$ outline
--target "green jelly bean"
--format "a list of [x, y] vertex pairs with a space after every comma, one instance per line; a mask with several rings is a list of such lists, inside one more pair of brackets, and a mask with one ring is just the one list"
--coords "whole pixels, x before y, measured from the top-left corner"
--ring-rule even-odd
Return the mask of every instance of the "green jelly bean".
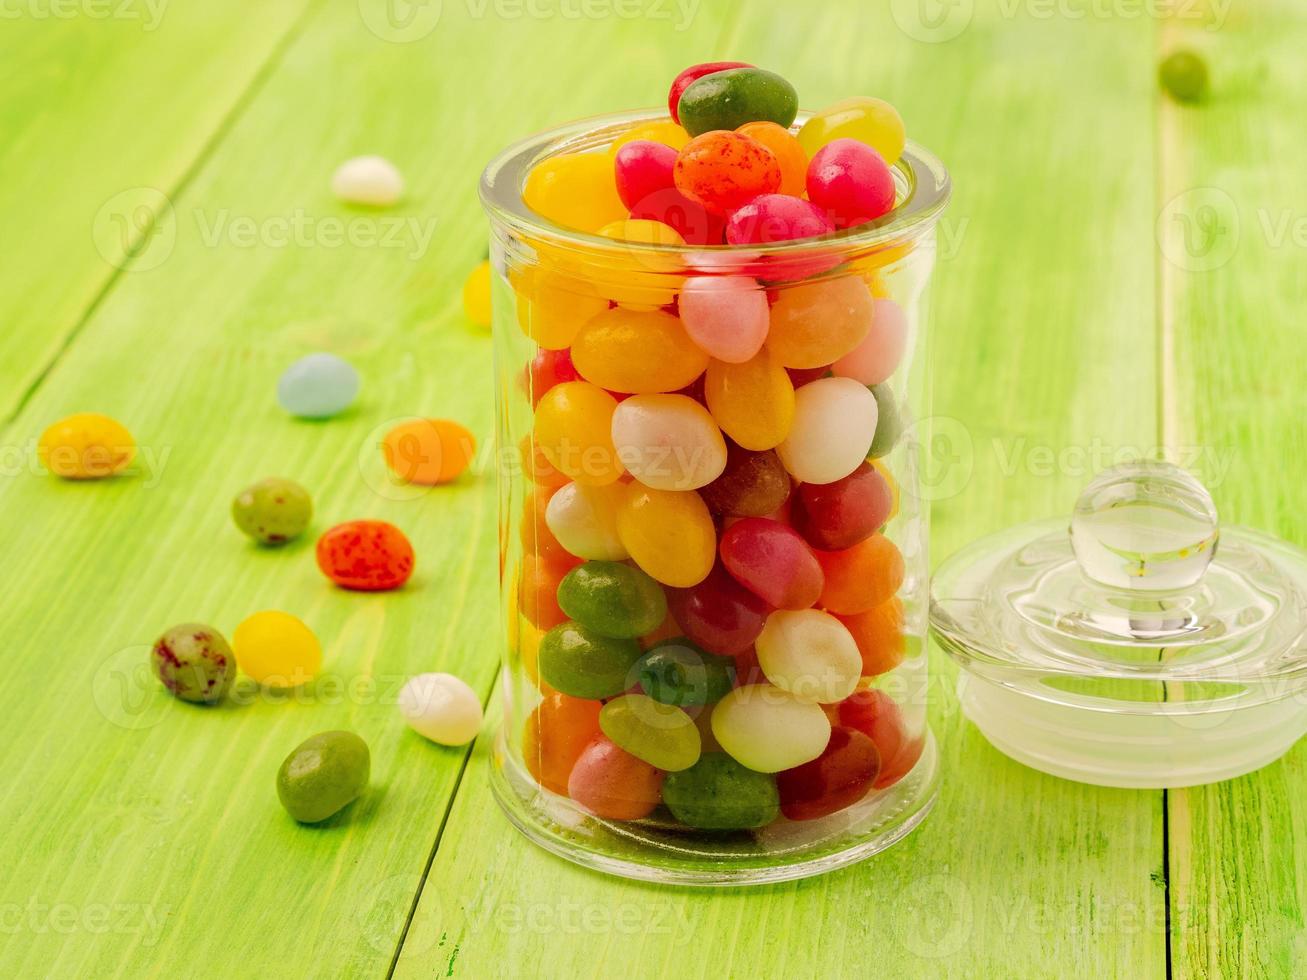
[[277, 777], [277, 792], [282, 805], [293, 818], [302, 823], [317, 823], [331, 817], [361, 795], [368, 783], [370, 772], [370, 755], [367, 745], [358, 735], [348, 731], [329, 731], [312, 736], [294, 749], [281, 765]]
[[665, 704], [685, 707], [713, 704], [726, 695], [733, 687], [735, 675], [735, 661], [730, 657], [705, 652], [684, 637], [661, 642], [650, 648], [640, 660], [640, 681], [643, 691], [655, 700]]
[[700, 760], [701, 740], [699, 730], [688, 714], [680, 708], [660, 703], [642, 694], [630, 694], [613, 699], [601, 709], [599, 720], [601, 730], [618, 747], [656, 768], [671, 772], [687, 769]]
[[662, 587], [651, 577], [639, 569], [618, 562], [594, 560], [573, 568], [561, 581], [557, 594], [559, 607], [571, 618], [599, 634], [612, 638], [631, 639], [650, 633], [662, 624], [667, 614], [667, 602]]
[[620, 694], [635, 683], [636, 675], [634, 668], [641, 655], [640, 647], [633, 639], [607, 637], [577, 622], [566, 622], [550, 630], [541, 640], [538, 663], [540, 676], [548, 684], [561, 693], [584, 699], [601, 699]]
[[779, 813], [779, 796], [774, 776], [748, 769], [725, 753], [715, 752], [703, 755], [695, 765], [683, 771], [668, 774], [663, 785], [663, 800], [673, 815], [686, 826], [703, 830], [741, 830], [762, 827], [774, 821]]
[[882, 383], [869, 387], [876, 400], [878, 410], [876, 431], [868, 455], [868, 459], [876, 459], [888, 455], [896, 445], [902, 433], [902, 419], [898, 401], [887, 383]]
[[775, 73], [756, 68], [737, 68], [714, 73], [696, 80], [684, 91], [678, 104], [678, 114], [682, 125], [693, 137], [714, 130], [734, 130], [746, 123], [757, 121], [772, 121], [788, 129], [794, 121], [798, 108], [797, 93], [790, 83]]
[[310, 496], [303, 487], [291, 480], [282, 478], [268, 478], [246, 488], [235, 497], [232, 504], [232, 517], [238, 528], [259, 543], [267, 545], [283, 544], [301, 535], [308, 526], [312, 516], [312, 504]]
[[1186, 50], [1179, 50], [1170, 54], [1159, 66], [1159, 82], [1175, 101], [1190, 103], [1200, 101], [1207, 94], [1209, 83], [1208, 70], [1205, 61], [1196, 53]]
[[233, 684], [237, 673], [236, 659], [227, 641], [217, 630], [204, 625], [191, 623], [174, 626], [156, 640], [151, 653], [152, 669], [163, 685], [178, 699], [195, 703], [212, 703], [220, 700]]

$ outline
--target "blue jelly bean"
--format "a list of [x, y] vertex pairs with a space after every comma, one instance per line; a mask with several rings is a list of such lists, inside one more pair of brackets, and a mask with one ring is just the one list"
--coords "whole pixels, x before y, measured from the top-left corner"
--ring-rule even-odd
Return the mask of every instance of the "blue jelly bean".
[[330, 353], [314, 353], [301, 358], [287, 368], [278, 381], [277, 395], [280, 406], [292, 415], [304, 418], [326, 418], [339, 414], [349, 407], [357, 397], [360, 386], [359, 375], [353, 366], [343, 359]]

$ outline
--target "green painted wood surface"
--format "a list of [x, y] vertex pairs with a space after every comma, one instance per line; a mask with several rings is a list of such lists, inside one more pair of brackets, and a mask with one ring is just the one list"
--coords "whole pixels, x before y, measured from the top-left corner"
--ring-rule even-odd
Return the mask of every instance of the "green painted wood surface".
[[[1035, 4], [657, 4], [544, 17], [511, 4], [347, 2], [207, 5], [174, 0], [146, 41], [115, 21], [4, 21], [0, 55], [25, 86], [2, 91], [1, 208], [32, 235], [0, 240], [0, 405], [21, 409], [4, 428], [0, 552], [15, 578], [0, 596], [7, 678], [0, 690], [0, 760], [13, 788], [0, 803], [0, 973], [7, 976], [386, 976], [470, 976], [1055, 976], [1289, 976], [1303, 971], [1303, 754], [1222, 787], [1171, 794], [1095, 790], [1043, 777], [1000, 757], [957, 713], [952, 665], [937, 655], [931, 709], [946, 778], [936, 814], [906, 843], [860, 866], [813, 881], [747, 891], [664, 889], [602, 878], [549, 857], [513, 834], [489, 798], [484, 743], [469, 753], [427, 745], [403, 729], [392, 702], [399, 682], [422, 669], [457, 671], [490, 698], [495, 674], [493, 457], [457, 485], [411, 498], [385, 482], [375, 441], [391, 420], [420, 413], [463, 418], [484, 442], [492, 432], [488, 339], [462, 322], [456, 289], [485, 241], [473, 188], [481, 163], [511, 138], [570, 117], [658, 101], [666, 79], [683, 64], [718, 56], [762, 62], [795, 79], [810, 106], [859, 90], [885, 95], [902, 108], [912, 133], [951, 164], [957, 195], [942, 227], [934, 297], [936, 380], [935, 558], [1014, 520], [1065, 513], [1088, 472], [1116, 450], [1209, 446], [1220, 503], [1232, 518], [1302, 539], [1301, 496], [1291, 478], [1303, 449], [1301, 366], [1264, 352], [1293, 343], [1301, 248], [1272, 232], [1306, 212], [1295, 117], [1304, 23], [1288, 0], [1208, 17], [1072, 16]], [[282, 704], [243, 688], [239, 704], [208, 711], [170, 702], [139, 669], [152, 636], [179, 619], [205, 619], [226, 630], [256, 608], [284, 608], [309, 620], [327, 646], [324, 683]], [[414, 538], [420, 569], [410, 589], [384, 598], [341, 594], [323, 584], [306, 543], [277, 554], [249, 549], [228, 525], [226, 502], [243, 483], [276, 471], [314, 488], [319, 526], [362, 515], [392, 519]], [[282, 756], [305, 735], [330, 727], [356, 728], [373, 746], [374, 790], [346, 819], [314, 831], [293, 826], [276, 805], [271, 778]], [[143, 446], [136, 474], [95, 486], [63, 485], [32, 472], [24, 452], [45, 423], [78, 409], [106, 410], [128, 422]], [[271, 401], [275, 377], [290, 358], [320, 346], [346, 353], [367, 378], [362, 405], [332, 424], [291, 423]], [[1237, 249], [1211, 269], [1172, 248], [1168, 219], [1211, 200], [1171, 198], [1203, 185], [1228, 194], [1242, 223]], [[410, 178], [407, 201], [384, 215], [340, 209], [325, 189], [336, 161], [362, 151], [390, 155]], [[163, 188], [171, 200], [121, 276], [96, 250], [96, 213], [117, 194], [143, 185]], [[1156, 52], [1181, 41], [1209, 46], [1221, 94], [1202, 110], [1175, 110], [1154, 95]], [[87, 128], [126, 144], [91, 166], [76, 137]]]

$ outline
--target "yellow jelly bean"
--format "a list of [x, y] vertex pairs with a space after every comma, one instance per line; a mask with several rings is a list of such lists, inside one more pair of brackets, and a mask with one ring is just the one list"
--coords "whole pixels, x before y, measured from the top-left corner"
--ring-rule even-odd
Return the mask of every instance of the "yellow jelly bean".
[[614, 140], [609, 149], [610, 154], [615, 154], [624, 144], [638, 140], [645, 140], [665, 144], [678, 151], [690, 142], [691, 137], [685, 129], [676, 123], [669, 120], [644, 123], [634, 127]]
[[572, 346], [572, 362], [583, 378], [605, 389], [622, 393], [647, 394], [676, 391], [694, 382], [708, 365], [709, 356], [691, 340], [678, 318], [664, 311], [635, 311], [617, 307], [602, 313], [586, 322], [575, 337]]
[[462, 302], [466, 317], [478, 326], [489, 327], [492, 321], [491, 296], [491, 266], [487, 259], [476, 265], [465, 281], [462, 292]]
[[294, 616], [281, 611], [263, 611], [250, 616], [238, 625], [232, 637], [232, 645], [239, 668], [258, 683], [275, 688], [294, 688], [315, 677], [321, 668], [322, 650], [318, 640], [310, 628]]
[[650, 576], [665, 585], [686, 588], [702, 582], [712, 569], [716, 551], [715, 528], [709, 511], [697, 492], [657, 490], [632, 482], [627, 487], [618, 512], [618, 530], [620, 539], [638, 566]]
[[[608, 258], [603, 272], [597, 275], [596, 289], [599, 294], [627, 308], [638, 310], [656, 310], [671, 303], [683, 285], [686, 277], [673, 274], [685, 266], [673, 256], [633, 249], [626, 255]], [[619, 241], [664, 246], [685, 246], [685, 240], [675, 229], [659, 221], [636, 219], [625, 219], [609, 224], [599, 231], [601, 236]]]
[[597, 386], [584, 382], [567, 382], [555, 386], [546, 393], [537, 407], [534, 427], [535, 441], [551, 464], [577, 483], [589, 486], [601, 486], [615, 482], [623, 471], [611, 437], [612, 420], [617, 404], [612, 396]]
[[38, 455], [42, 463], [51, 473], [66, 479], [94, 479], [106, 477], [123, 470], [135, 457], [136, 447], [133, 437], [123, 425], [110, 417], [96, 413], [80, 413], [65, 418], [51, 425], [41, 436], [38, 447]]
[[559, 350], [569, 347], [584, 322], [608, 308], [607, 300], [598, 296], [588, 282], [573, 275], [544, 267], [534, 267], [513, 272], [509, 278], [517, 294], [517, 318], [523, 332], [541, 347], [551, 350]]
[[822, 147], [837, 139], [850, 138], [867, 143], [881, 155], [887, 164], [893, 165], [902, 154], [906, 140], [904, 123], [895, 108], [883, 100], [869, 97], [853, 97], [837, 102], [812, 116], [799, 131], [797, 138], [811, 159]]
[[795, 412], [795, 392], [790, 378], [774, 354], [765, 348], [750, 360], [737, 365], [714, 360], [708, 365], [705, 383], [705, 396], [713, 418], [726, 434], [743, 448], [755, 451], [769, 450], [777, 446], [789, 435]]
[[617, 194], [612, 157], [604, 153], [579, 153], [561, 155], [547, 159], [536, 165], [526, 179], [523, 191], [523, 201], [534, 211], [558, 225], [593, 233], [612, 222], [626, 217], [628, 212]]

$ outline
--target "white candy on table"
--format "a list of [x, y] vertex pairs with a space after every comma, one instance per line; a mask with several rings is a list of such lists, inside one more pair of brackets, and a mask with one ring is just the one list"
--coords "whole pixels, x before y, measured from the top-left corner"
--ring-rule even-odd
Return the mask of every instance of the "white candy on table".
[[350, 158], [338, 167], [332, 178], [332, 189], [336, 196], [347, 203], [384, 207], [395, 204], [402, 197], [404, 190], [404, 180], [398, 169], [387, 159], [374, 155]]
[[472, 688], [459, 678], [447, 673], [426, 673], [415, 676], [406, 683], [400, 693], [399, 702], [400, 709], [410, 727], [428, 739], [444, 745], [462, 745], [476, 738], [481, 726], [483, 715], [480, 700]]

